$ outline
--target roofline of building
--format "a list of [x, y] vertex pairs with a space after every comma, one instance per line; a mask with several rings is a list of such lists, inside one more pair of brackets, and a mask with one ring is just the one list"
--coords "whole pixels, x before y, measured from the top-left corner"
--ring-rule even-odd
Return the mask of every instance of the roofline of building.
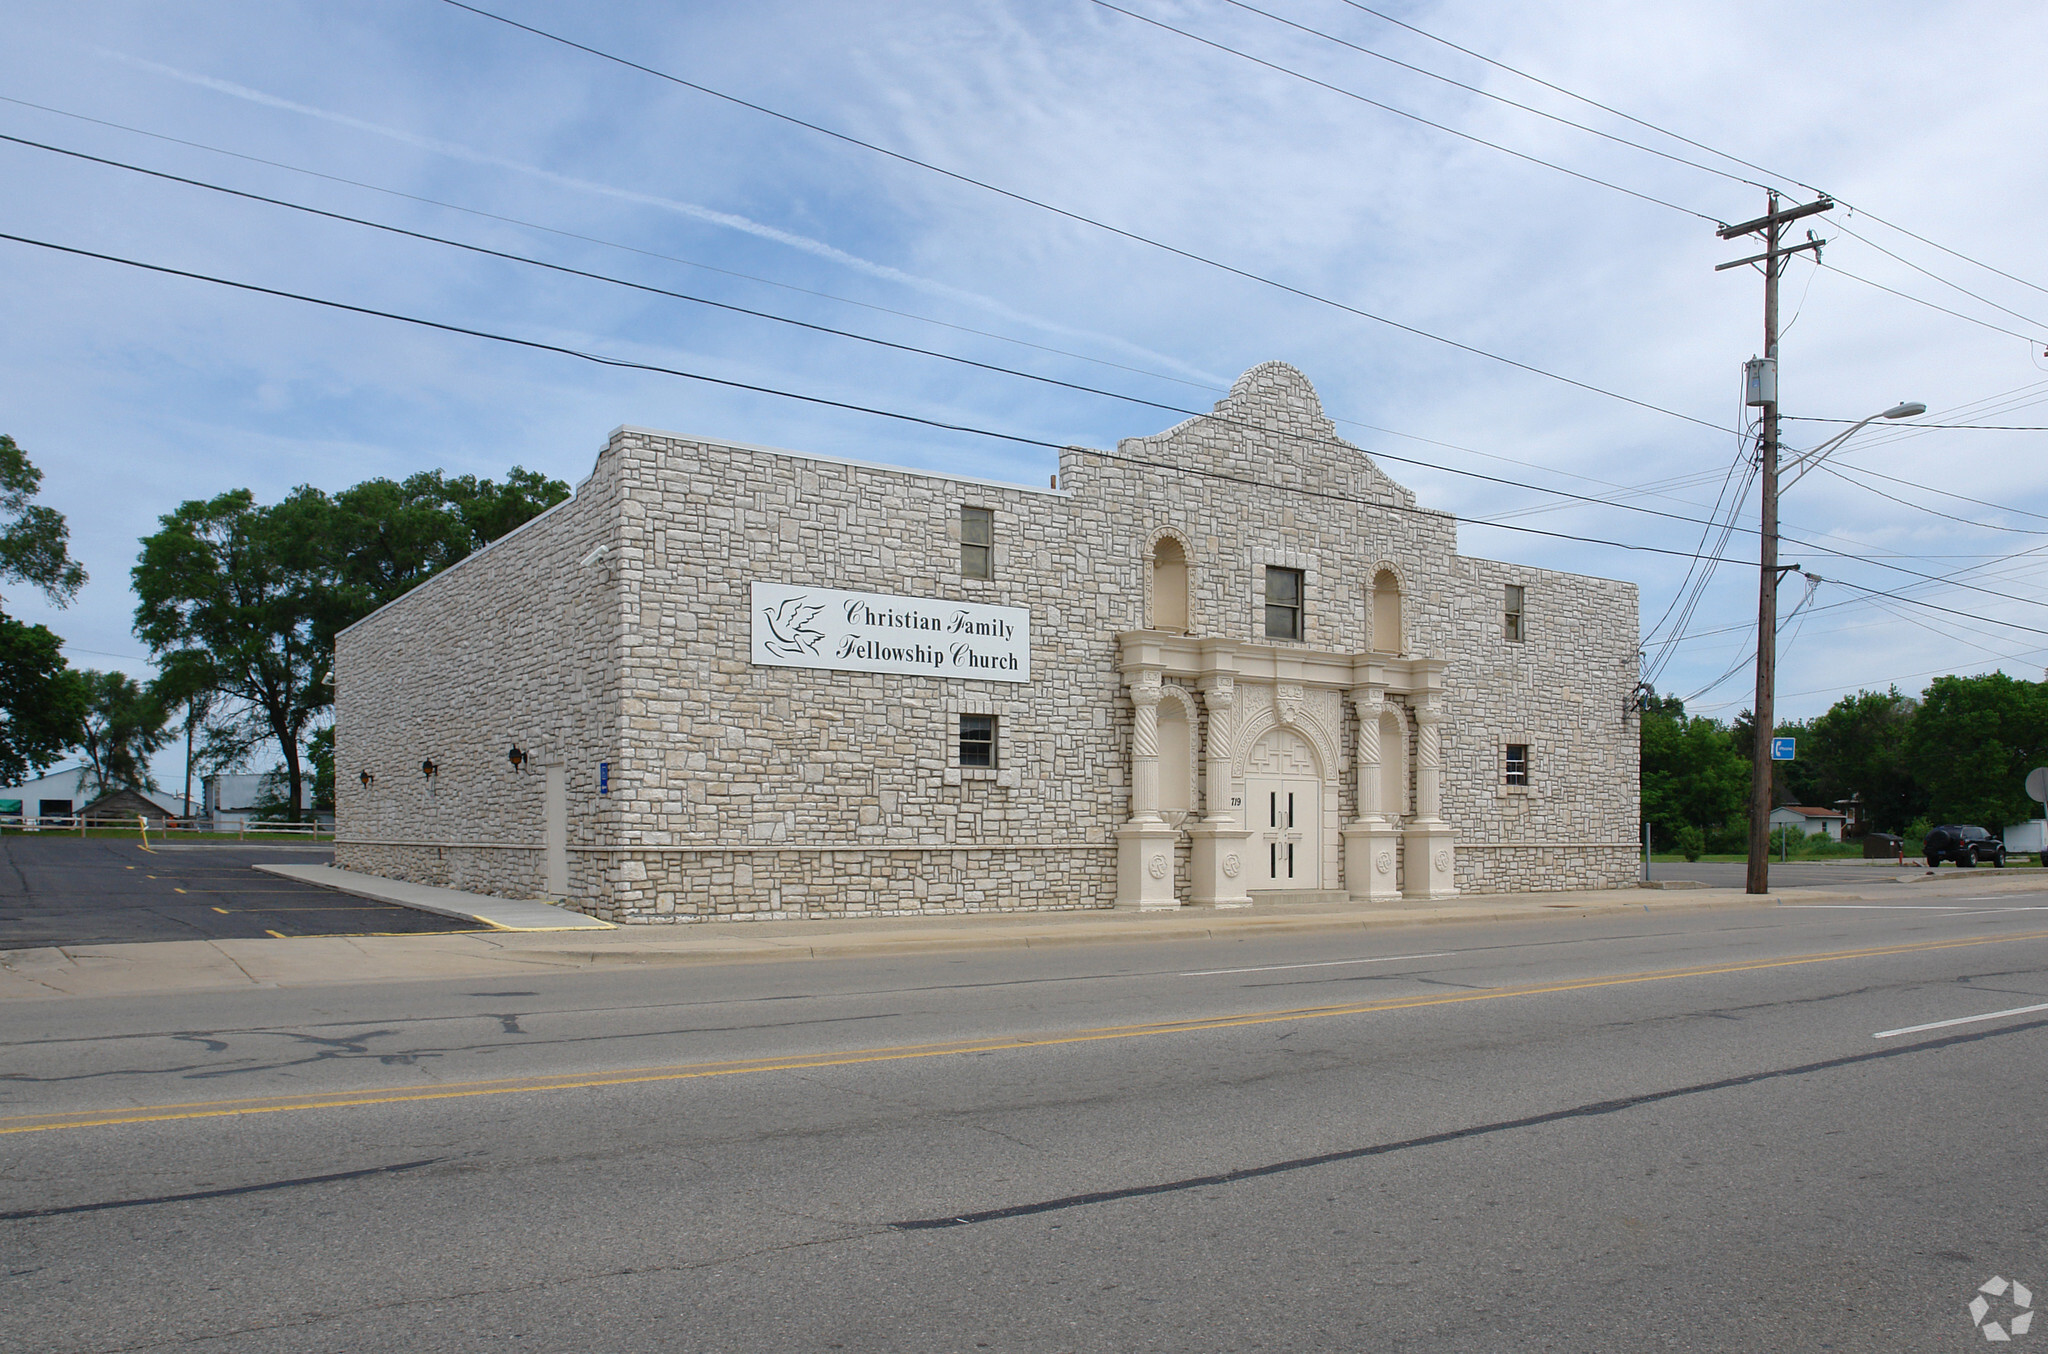
[[[918, 469], [703, 436], [695, 436], [634, 425], [619, 425], [609, 433], [598, 453], [599, 458], [614, 445], [620, 434], [634, 433], [678, 441], [904, 475], [1064, 499], [1072, 497], [1068, 491]], [[470, 562], [575, 502], [596, 474], [594, 470], [575, 485], [570, 497], [480, 548], [336, 633], [337, 639], [441, 579], [450, 576]]]
[[[609, 436], [607, 446], [621, 434], [641, 434], [680, 442], [706, 445], [762, 454], [971, 485], [1039, 495], [1059, 499], [1071, 498], [1070, 492], [1062, 489], [1021, 484], [993, 479], [940, 472], [865, 460], [742, 442], [717, 437], [693, 435], [635, 425], [619, 425]], [[1067, 449], [1086, 451], [1093, 449], [1077, 447]]]

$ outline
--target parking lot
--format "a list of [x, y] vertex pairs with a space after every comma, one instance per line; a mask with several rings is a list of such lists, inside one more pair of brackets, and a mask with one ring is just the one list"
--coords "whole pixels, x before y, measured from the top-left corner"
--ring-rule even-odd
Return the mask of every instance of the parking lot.
[[143, 843], [130, 839], [102, 840], [11, 834], [0, 838], [0, 949], [175, 940], [447, 932], [479, 929], [476, 924], [372, 901], [255, 871], [255, 863], [331, 863], [331, 848]]

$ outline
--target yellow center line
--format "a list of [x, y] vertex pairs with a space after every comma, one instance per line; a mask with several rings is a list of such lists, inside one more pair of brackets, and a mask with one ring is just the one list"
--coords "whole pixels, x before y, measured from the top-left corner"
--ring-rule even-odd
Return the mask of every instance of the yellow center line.
[[0, 1118], [0, 1135], [194, 1119], [585, 1089], [1061, 1046], [1472, 1003], [1968, 947], [2048, 939], [2048, 930], [2003, 935], [1870, 947], [1734, 963], [1614, 975], [1486, 991], [1261, 1011], [1205, 1018], [1105, 1027], [1038, 1036], [1020, 1035], [601, 1072], [449, 1083], [409, 1088], [381, 1088]]

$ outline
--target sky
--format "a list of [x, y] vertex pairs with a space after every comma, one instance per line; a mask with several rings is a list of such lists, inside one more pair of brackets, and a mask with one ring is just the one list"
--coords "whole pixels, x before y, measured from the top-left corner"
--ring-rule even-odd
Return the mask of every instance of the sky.
[[[1847, 693], [1995, 669], [2039, 680], [2048, 649], [2048, 271], [2038, 223], [2047, 218], [2048, 9], [2025, 3], [1398, 3], [1394, 0], [985, 0], [667, 5], [638, 0], [361, 0], [354, 4], [9, 0], [0, 76], [0, 134], [617, 280], [589, 279], [0, 140], [0, 233], [705, 378], [649, 372], [0, 239], [0, 424], [37, 463], [92, 580], [68, 609], [10, 585], [6, 611], [58, 631], [73, 664], [150, 675], [128, 583], [140, 539], [181, 502], [246, 487], [261, 500], [429, 469], [498, 477], [514, 464], [578, 483], [611, 429], [625, 423], [1033, 485], [1057, 467], [1047, 443], [1109, 447], [1207, 409], [1242, 370], [1278, 358], [1305, 372], [1342, 430], [1428, 506], [1458, 514], [1463, 553], [1635, 581], [1641, 591], [1646, 679], [1725, 720], [1751, 704], [1758, 550], [1740, 365], [1762, 348], [1762, 278], [1715, 229], [1762, 214], [1766, 187], [1839, 205], [1793, 229], [1828, 241], [1785, 273], [1780, 380], [1788, 455], [1900, 401], [1924, 402], [1926, 417], [1863, 429], [1784, 495], [1784, 561], [1804, 567], [1781, 590], [1779, 718], [1810, 718]], [[713, 382], [728, 381], [983, 430], [961, 433]], [[707, 300], [946, 356], [920, 354], [702, 304]]]

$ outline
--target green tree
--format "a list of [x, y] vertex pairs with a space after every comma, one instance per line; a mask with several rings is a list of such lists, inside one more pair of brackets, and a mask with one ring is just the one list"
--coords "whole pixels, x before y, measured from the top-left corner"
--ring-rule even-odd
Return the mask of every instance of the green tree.
[[1850, 799], [1860, 800], [1863, 824], [1870, 830], [1899, 833], [1927, 808], [1927, 797], [1907, 747], [1918, 703], [1893, 687], [1884, 692], [1864, 691], [1841, 699], [1806, 726], [1799, 747], [1799, 764], [1807, 781], [1801, 792], [1805, 802], [1828, 808]]
[[131, 579], [139, 599], [135, 630], [164, 669], [213, 683], [213, 689], [250, 708], [284, 755], [291, 805], [302, 802], [302, 735], [310, 722], [331, 700], [314, 625], [328, 605], [316, 567], [323, 542], [303, 536], [304, 516], [259, 508], [248, 490], [234, 490], [207, 501], [191, 500], [160, 519], [160, 530], [147, 538]]
[[151, 692], [123, 673], [86, 670], [76, 675], [77, 684], [84, 694], [84, 708], [71, 741], [84, 755], [95, 796], [125, 787], [156, 788], [148, 767], [149, 757], [171, 740], [167, 712]]
[[228, 698], [197, 732], [218, 757], [244, 763], [254, 747], [246, 736], [251, 720], [283, 749], [282, 802], [304, 803], [305, 735], [331, 702], [332, 644], [340, 630], [569, 496], [567, 484], [514, 467], [503, 483], [431, 470], [397, 481], [373, 479], [333, 494], [303, 485], [274, 506], [260, 507], [246, 489], [183, 505], [146, 539], [132, 578], [140, 598], [135, 629], [162, 666], [161, 692], [167, 703], [189, 703], [212, 691]]
[[58, 607], [70, 603], [87, 580], [86, 571], [68, 555], [68, 523], [59, 511], [33, 502], [43, 477], [10, 435], [0, 434], [0, 578], [30, 583], [43, 591]]
[[85, 690], [62, 656], [60, 638], [44, 626], [27, 624], [0, 614], [0, 783], [14, 784], [26, 778], [30, 770], [49, 766], [71, 745], [86, 710]]
[[[62, 639], [44, 626], [24, 623], [0, 614], [0, 780], [18, 781], [55, 760], [69, 746], [84, 711], [86, 694], [61, 655]], [[0, 433], [0, 580], [35, 585], [55, 606], [66, 607], [86, 581], [86, 572], [68, 553], [68, 526], [61, 512], [33, 502], [43, 477], [12, 437]]]
[[2029, 770], [2048, 763], [2048, 683], [2025, 682], [1997, 672], [1971, 677], [1943, 676], [1931, 683], [1924, 693], [1907, 738], [1908, 754], [1926, 791], [1936, 821], [1974, 823], [1993, 830], [2032, 817], [2032, 802], [2024, 792], [2024, 778]]
[[1748, 759], [1736, 749], [1728, 729], [1712, 719], [1686, 716], [1681, 700], [1649, 694], [1644, 703], [1640, 732], [1642, 813], [1658, 841], [1673, 842], [1682, 828], [1691, 827], [1702, 831], [1741, 817], [1748, 776]]

